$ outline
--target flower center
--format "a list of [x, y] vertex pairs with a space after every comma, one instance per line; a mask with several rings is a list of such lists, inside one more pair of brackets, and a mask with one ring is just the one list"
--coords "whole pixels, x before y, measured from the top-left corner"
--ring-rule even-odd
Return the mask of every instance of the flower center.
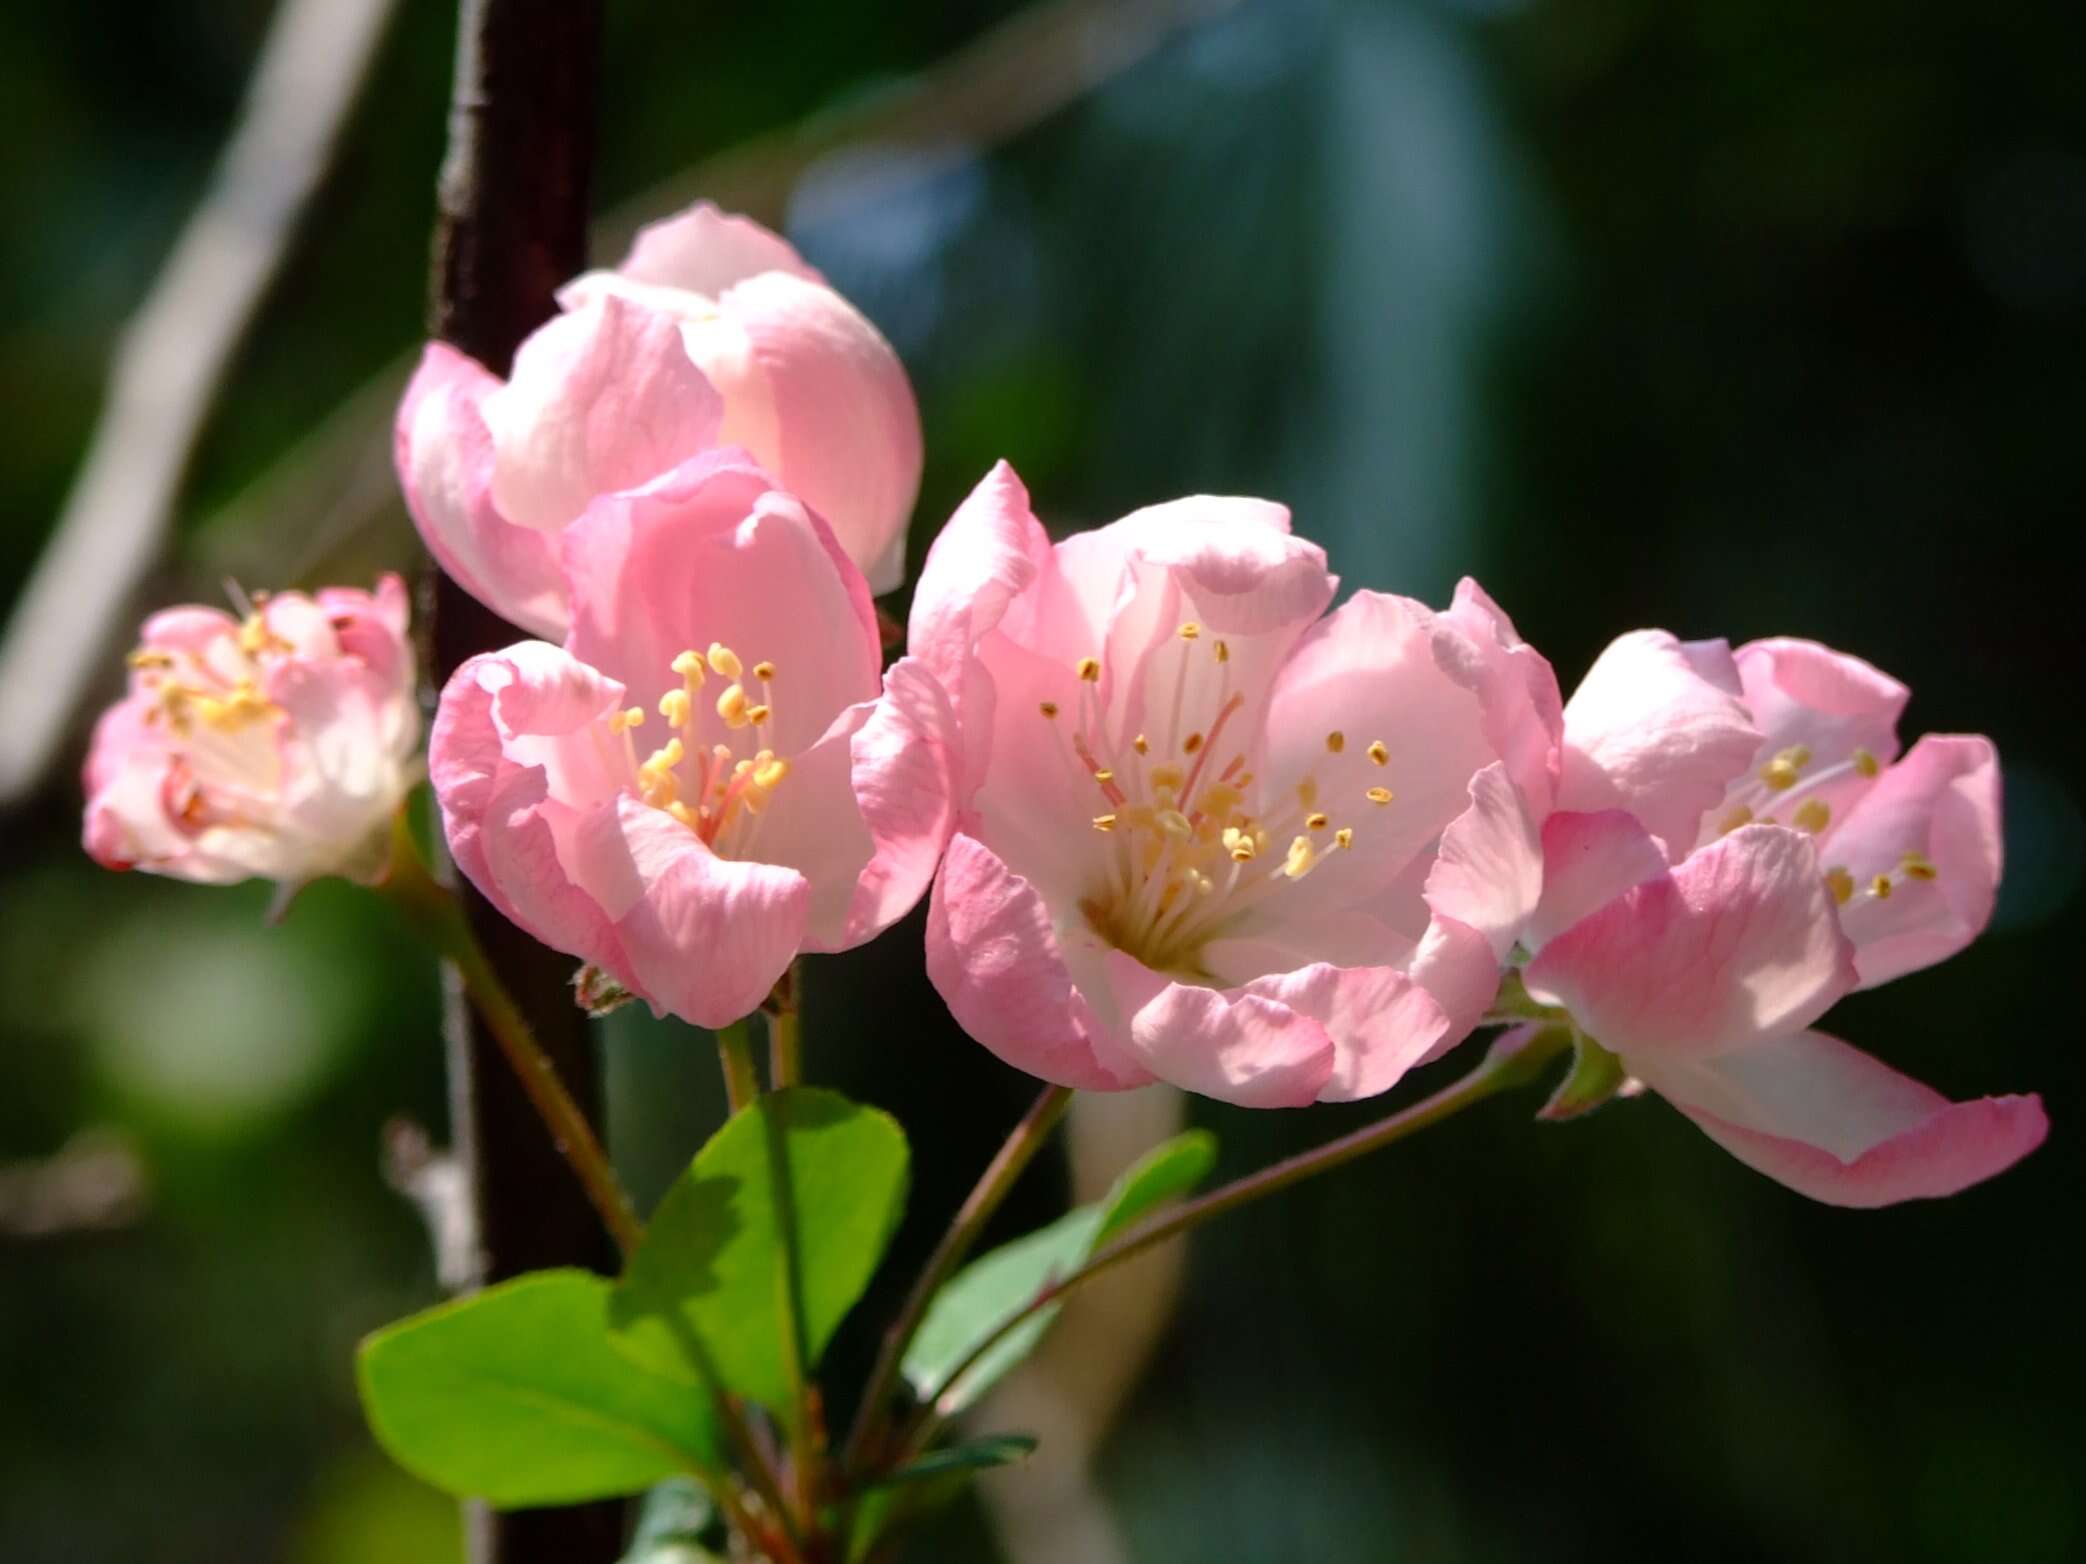
[[[1112, 745], [1098, 691], [1103, 665], [1092, 656], [1077, 663], [1079, 704], [1068, 725], [1056, 701], [1038, 707], [1063, 763], [1073, 767], [1105, 808], [1090, 818], [1091, 828], [1109, 837], [1103, 876], [1079, 905], [1090, 927], [1106, 941], [1155, 969], [1204, 980], [1200, 950], [1253, 906], [1305, 880], [1329, 855], [1352, 847], [1354, 826], [1334, 821], [1341, 799], [1388, 807], [1394, 794], [1381, 784], [1356, 785], [1389, 764], [1389, 750], [1380, 738], [1353, 752], [1339, 729], [1325, 734], [1325, 760], [1291, 781], [1263, 783], [1252, 760], [1256, 735], [1236, 733], [1248, 697], [1232, 687], [1230, 646], [1192, 620], [1180, 625], [1172, 641], [1179, 654], [1163, 724]], [[1192, 661], [1212, 658], [1217, 676], [1190, 678]]]
[[[1866, 748], [1855, 746], [1844, 761], [1814, 768], [1814, 755], [1809, 746], [1798, 744], [1777, 752], [1751, 776], [1732, 788], [1714, 830], [1722, 836], [1751, 823], [1787, 825], [1817, 836], [1827, 831], [1833, 820], [1832, 806], [1820, 792], [1851, 776], [1873, 781], [1883, 770], [1878, 758]], [[1847, 864], [1834, 864], [1824, 870], [1824, 881], [1838, 905], [1846, 906], [1858, 896], [1868, 901], [1888, 901], [1903, 880], [1929, 884], [1939, 878], [1939, 870], [1924, 853], [1906, 850], [1892, 869], [1875, 873], [1860, 882]]]
[[[606, 734], [621, 742], [620, 760], [629, 777], [628, 786], [645, 804], [666, 812], [717, 851], [743, 853], [750, 847], [768, 802], [789, 774], [790, 764], [769, 746], [775, 664], [764, 660], [748, 668], [732, 649], [714, 641], [705, 654], [685, 649], [670, 664], [682, 685], [660, 697], [656, 710], [669, 729], [665, 742], [640, 761], [632, 734], [646, 724], [648, 713], [637, 705], [605, 717]], [[698, 700], [711, 673], [727, 681], [712, 707], [727, 734], [742, 735], [749, 751], [742, 757], [730, 742], [704, 743], [698, 734]]]

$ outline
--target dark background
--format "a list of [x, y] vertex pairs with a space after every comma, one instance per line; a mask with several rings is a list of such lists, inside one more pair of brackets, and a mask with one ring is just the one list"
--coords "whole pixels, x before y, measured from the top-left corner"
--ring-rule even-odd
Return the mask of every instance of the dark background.
[[[2080, 579], [2067, 546], [2086, 499], [2086, 55], [2076, 6], [1635, 0], [1246, 0], [1188, 28], [986, 147], [950, 117], [931, 146], [854, 145], [717, 190], [768, 212], [893, 337], [918, 385], [930, 452], [913, 553], [995, 456], [1016, 462], [1051, 525], [1071, 529], [1186, 491], [1248, 491], [1288, 500], [1349, 581], [1443, 600], [1460, 572], [1478, 573], [1571, 683], [1611, 634], [1648, 623], [1695, 635], [1810, 634], [1863, 654], [1913, 685], [1912, 732], [1986, 730], [2007, 762], [2009, 875], [1991, 935], [1951, 964], [1845, 1003], [1832, 1028], [1954, 1096], [2041, 1089], [2053, 1138], [2020, 1170], [1952, 1201], [1860, 1215], [1813, 1206], [1740, 1168], [1654, 1100], [1547, 1128], [1517, 1098], [1229, 1221], [1196, 1240], [1178, 1318], [1099, 1465], [1138, 1560], [2062, 1560], [2086, 1552], [2077, 1216], [2083, 1066], [2068, 994], [2081, 943]], [[152, 1186], [144, 1214], [114, 1232], [0, 1240], [0, 1556], [11, 1564], [450, 1559], [451, 1511], [370, 1447], [351, 1391], [352, 1342], [434, 1295], [423, 1233], [377, 1172], [378, 1127], [395, 1111], [442, 1122], [434, 978], [376, 904], [324, 885], [267, 931], [264, 890], [214, 891], [95, 872], [77, 852], [76, 744], [51, 782], [0, 823], [0, 1159], [14, 1178], [85, 1130], [132, 1148]], [[108, 351], [203, 186], [269, 16], [259, 0], [107, 1], [0, 13], [0, 204], [0, 575], [10, 599], [34, 561], [94, 421]], [[228, 567], [256, 586], [357, 578], [418, 559], [399, 510], [336, 504], [299, 440], [416, 341], [451, 48], [444, 6], [404, 5], [343, 155], [236, 369], [188, 485], [156, 597], [207, 597]], [[762, 133], [835, 123], [1017, 11], [1012, 6], [806, 0], [782, 6], [613, 6], [599, 174], [600, 204], [663, 214], [696, 164]], [[899, 1258], [918, 1257], [1028, 1090], [952, 1028], [920, 976], [917, 919], [811, 978], [812, 1073], [898, 1111], [916, 1140], [917, 1187]], [[635, 1181], [654, 1190], [716, 1115], [704, 1038], [631, 1020], [610, 1035], [617, 1136]], [[1196, 1103], [1235, 1172], [1362, 1120], [1359, 1109], [1259, 1116]], [[975, 1511], [920, 1557], [994, 1557]], [[1050, 1175], [1023, 1189], [1013, 1221], [1048, 1216]], [[868, 1346], [857, 1320], [836, 1366], [859, 1373]]]

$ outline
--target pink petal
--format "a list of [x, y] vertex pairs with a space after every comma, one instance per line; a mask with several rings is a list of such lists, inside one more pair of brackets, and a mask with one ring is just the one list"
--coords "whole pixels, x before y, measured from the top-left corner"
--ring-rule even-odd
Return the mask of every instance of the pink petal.
[[1668, 875], [1636, 885], [1549, 941], [1524, 971], [1531, 994], [1570, 1009], [1579, 1027], [1615, 1052], [1652, 1058], [1700, 1058], [1809, 1025], [1856, 982], [1851, 945], [1841, 934], [1810, 840], [1793, 831], [1753, 825], [1694, 853]]
[[[1434, 657], [1434, 616], [1422, 604], [1378, 593], [1362, 591], [1306, 632], [1274, 682], [1261, 775], [1262, 799], [1273, 800], [1307, 779], [1317, 786], [1317, 806], [1334, 826], [1354, 829], [1352, 849], [1327, 853], [1300, 888], [1322, 909], [1347, 905], [1384, 891], [1470, 805], [1472, 777], [1497, 758], [1485, 735], [1477, 696], [1445, 672]], [[1379, 739], [1387, 746], [1388, 764], [1375, 765], [1367, 747]], [[1381, 805], [1369, 801], [1368, 789], [1389, 788], [1392, 801]], [[1333, 753], [1328, 735], [1341, 734], [1341, 749]]]
[[794, 869], [721, 859], [671, 816], [626, 795], [584, 820], [575, 845], [575, 876], [615, 924], [636, 983], [657, 1012], [670, 1012], [698, 1026], [714, 1029], [748, 1016], [763, 1002], [803, 946], [810, 886]]
[[1470, 807], [1454, 819], [1443, 833], [1426, 883], [1425, 898], [1433, 909], [1483, 933], [1496, 956], [1503, 959], [1521, 938], [1544, 892], [1545, 859], [1542, 837], [1520, 792], [1513, 786], [1504, 764], [1496, 762], [1475, 774], [1469, 785]]
[[903, 580], [906, 529], [918, 491], [923, 455], [921, 425], [910, 382], [889, 343], [847, 300], [824, 286], [781, 272], [769, 272], [734, 284], [719, 301], [724, 314], [743, 335], [746, 350], [711, 357], [697, 350], [696, 359], [717, 383], [728, 408], [725, 438], [740, 442], [829, 523], [876, 593], [893, 591]]
[[1910, 693], [1904, 685], [1865, 661], [1805, 639], [1782, 637], [1751, 642], [1739, 648], [1734, 657], [1747, 707], [1769, 753], [1799, 744], [1811, 748], [1817, 757], [1838, 762], [1859, 746], [1886, 762], [1898, 752], [1895, 730]]
[[1118, 548], [1124, 558], [1153, 566], [1177, 578], [1194, 615], [1211, 631], [1246, 636], [1299, 628], [1318, 618], [1329, 602], [1338, 580], [1327, 572], [1324, 550], [1290, 533], [1287, 507], [1253, 498], [1198, 495], [1143, 508], [1092, 534], [1089, 549]]
[[1541, 950], [1547, 943], [1631, 888], [1666, 875], [1668, 867], [1663, 849], [1634, 816], [1618, 809], [1592, 814], [1565, 813], [1552, 816], [1542, 828], [1542, 894], [1537, 910], [1526, 926], [1525, 942], [1531, 950]]
[[954, 716], [943, 689], [916, 659], [907, 656], [885, 674], [885, 693], [852, 741], [852, 786], [876, 852], [857, 883], [849, 918], [848, 939], [852, 945], [872, 937], [911, 909], [931, 883], [954, 824], [958, 739]]
[[926, 938], [926, 971], [960, 1027], [1006, 1063], [1046, 1081], [1081, 1089], [1114, 1090], [1147, 1083], [1149, 1076], [1124, 1076], [1102, 1064], [1081, 1021], [1082, 1007], [1042, 897], [988, 849], [960, 832], [951, 840], [930, 896]]
[[1872, 1057], [1820, 1032], [1798, 1032], [1706, 1061], [1660, 1066], [1644, 1078], [1723, 1147], [1748, 1165], [1804, 1195], [1828, 1204], [1864, 1208], [1950, 1195], [2003, 1171], [2041, 1144], [2048, 1124], [2038, 1096], [2009, 1096], [1954, 1103]]
[[1696, 842], [1703, 814], [1722, 801], [1728, 785], [1748, 769], [1762, 741], [1741, 700], [1738, 674], [1723, 642], [1682, 643], [1667, 632], [1646, 630], [1621, 636], [1601, 654], [1564, 707], [1565, 749], [1558, 807], [1584, 813], [1616, 808], [1631, 811], [1677, 860]]
[[617, 271], [633, 280], [715, 297], [736, 282], [766, 272], [784, 272], [816, 283], [824, 280], [786, 240], [749, 218], [724, 212], [708, 201], [699, 201], [675, 216], [642, 227]]
[[975, 786], [992, 733], [994, 697], [992, 682], [974, 655], [981, 638], [998, 626], [1016, 600], [1050, 567], [1050, 543], [1030, 509], [1028, 493], [1010, 465], [1002, 461], [977, 485], [938, 535], [921, 570], [910, 613], [907, 646], [948, 693], [967, 751], [965, 787]]
[[1547, 659], [1521, 639], [1510, 619], [1474, 580], [1466, 577], [1459, 583], [1451, 609], [1435, 617], [1435, 656], [1446, 671], [1479, 695], [1484, 731], [1494, 751], [1503, 759], [1510, 778], [1538, 819], [1553, 806], [1561, 773], [1563, 709], [1556, 676]]
[[1319, 1101], [1349, 1101], [1377, 1095], [1393, 1086], [1441, 1044], [1452, 1023], [1435, 997], [1414, 978], [1388, 967], [1341, 967], [1319, 962], [1287, 974], [1259, 979], [1248, 985], [1244, 992], [1277, 1002], [1295, 1014], [1316, 1022], [1333, 1044], [1333, 1070], [1316, 1094]]
[[676, 319], [608, 296], [548, 322], [523, 342], [506, 385], [486, 396], [480, 406], [495, 449], [490, 492], [499, 513], [516, 525], [553, 532], [574, 520], [596, 496], [644, 484], [714, 444], [723, 416], [723, 400], [688, 357]]
[[[1299, 1107], [1316, 1100], [1332, 1079], [1337, 1050], [1324, 1028], [1315, 1020], [1261, 994], [1222, 991], [1167, 979], [1121, 951], [1110, 951], [1104, 965], [1116, 1005], [1128, 1019], [1128, 1047], [1135, 1058], [1155, 1076], [1181, 1088], [1244, 1107]], [[1333, 1009], [1339, 997], [1320, 986], [1312, 996]]]
[[[705, 651], [714, 640], [734, 650], [748, 669], [765, 659], [777, 667], [767, 695], [773, 707], [772, 748], [791, 757], [815, 744], [845, 708], [877, 695], [881, 647], [866, 586], [824, 524], [739, 453], [719, 452], [696, 459], [647, 489], [600, 499], [560, 539], [572, 596], [570, 647], [576, 656], [623, 682], [648, 710], [665, 690], [682, 687], [671, 663], [682, 650]], [[713, 676], [696, 704], [696, 737], [703, 743], [745, 741], [744, 729], [728, 734], [713, 706], [725, 685]]]
[[429, 344], [401, 405], [395, 429], [395, 458], [408, 509], [427, 547], [445, 571], [477, 599], [512, 622], [539, 634], [559, 639], [565, 630], [565, 594], [554, 542], [544, 534], [510, 524], [492, 503], [493, 448], [481, 406], [500, 383], [473, 360], [440, 342]]
[[[1992, 913], [2003, 860], [2000, 777], [1995, 747], [1983, 736], [1927, 735], [1901, 760], [1889, 768], [1818, 847], [1827, 864], [1848, 870], [1856, 896], [1840, 909], [1841, 927], [1854, 943], [1862, 987], [1871, 987], [1945, 959], [1963, 948], [1983, 930]], [[1937, 871], [1930, 881], [1906, 875], [1903, 868], [1907, 853], [1920, 855]], [[1867, 890], [1877, 875], [1890, 875], [1894, 889], [1888, 899], [1879, 899]]]

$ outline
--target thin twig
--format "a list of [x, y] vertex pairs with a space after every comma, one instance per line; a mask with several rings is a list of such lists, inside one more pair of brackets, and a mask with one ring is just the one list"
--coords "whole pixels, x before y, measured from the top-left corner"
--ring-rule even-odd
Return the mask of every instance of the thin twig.
[[242, 114], [206, 193], [115, 351], [104, 410], [40, 564], [24, 591], [0, 648], [0, 805], [15, 799], [38, 779], [63, 736], [140, 582], [163, 546], [183, 480], [231, 361], [290, 249], [298, 224], [328, 169], [393, 8], [393, 0], [283, 0], [253, 75]]

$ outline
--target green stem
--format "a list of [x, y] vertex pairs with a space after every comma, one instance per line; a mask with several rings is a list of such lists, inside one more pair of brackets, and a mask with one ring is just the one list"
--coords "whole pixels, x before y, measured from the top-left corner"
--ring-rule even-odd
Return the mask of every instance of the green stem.
[[761, 1090], [753, 1058], [748, 1021], [742, 1018], [718, 1030], [716, 1034], [729, 1111], [735, 1114], [753, 1102]]
[[903, 1358], [932, 1301], [977, 1240], [982, 1229], [1050, 1135], [1070, 1104], [1073, 1089], [1051, 1085], [1040, 1093], [1007, 1138], [966, 1199], [915, 1282], [898, 1316], [886, 1333], [845, 1448], [844, 1469], [858, 1473], [869, 1460], [886, 1404], [895, 1392]]
[[573, 1099], [473, 935], [459, 901], [426, 869], [402, 809], [394, 822], [390, 865], [378, 889], [396, 905], [436, 950], [456, 967], [466, 994], [499, 1045], [561, 1154], [572, 1168], [605, 1225], [626, 1257], [635, 1251], [643, 1236], [642, 1225], [585, 1113]]
[[1526, 1038], [1496, 1043], [1478, 1068], [1458, 1082], [1374, 1124], [1265, 1168], [1144, 1222], [1101, 1249], [1079, 1269], [1045, 1286], [982, 1339], [944, 1378], [939, 1389], [924, 1402], [900, 1446], [906, 1453], [926, 1448], [950, 1414], [940, 1406], [948, 1391], [1026, 1318], [1063, 1300], [1070, 1292], [1159, 1243], [1232, 1210], [1340, 1166], [1434, 1124], [1503, 1089], [1532, 1079], [1544, 1064], [1570, 1045], [1567, 1029], [1548, 1029]]
[[770, 1053], [770, 1080], [772, 1089], [779, 1090], [799, 1084], [803, 1075], [800, 1023], [797, 1011], [793, 1008], [769, 1013], [767, 1019]]

